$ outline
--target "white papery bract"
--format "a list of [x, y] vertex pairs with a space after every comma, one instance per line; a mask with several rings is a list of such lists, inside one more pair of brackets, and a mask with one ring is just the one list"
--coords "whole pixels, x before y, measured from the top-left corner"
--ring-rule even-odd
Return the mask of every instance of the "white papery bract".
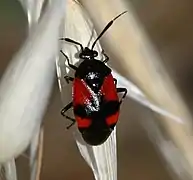
[[184, 121], [180, 118], [161, 108], [155, 105], [150, 102], [139, 88], [131, 82], [129, 81], [114, 70], [113, 71], [112, 73], [115, 78], [118, 79], [117, 85], [122, 87], [126, 87], [128, 91], [127, 96], [127, 97], [131, 98], [139, 103], [144, 106], [161, 115], [168, 117], [172, 120], [173, 120], [178, 123], [184, 123]]
[[42, 11], [43, 3], [46, 1], [44, 0], [18, 0], [21, 4], [27, 16], [29, 28], [30, 28], [37, 23], [40, 17]]
[[7, 180], [17, 180], [17, 176], [16, 169], [15, 161], [13, 158], [12, 160], [7, 162], [4, 164], [5, 172], [5, 176]]
[[[90, 146], [84, 142], [80, 134], [77, 129], [74, 132], [74, 136], [81, 154], [91, 168], [94, 174], [96, 180], [117, 180], [117, 169], [116, 134], [116, 129], [105, 143], [99, 146]], [[61, 30], [61, 37], [67, 37], [72, 39], [86, 46], [90, 47], [93, 41], [97, 36], [93, 27], [93, 25], [90, 21], [88, 17], [79, 4], [71, 1], [70, 0], [67, 7], [65, 23], [64, 26]], [[169, 117], [175, 120], [176, 122], [181, 123], [182, 121], [181, 119], [154, 105], [146, 99], [145, 95], [132, 83], [113, 70], [113, 75], [118, 81], [118, 85], [128, 88], [128, 97], [132, 98], [141, 104], [161, 114]], [[63, 77], [67, 74], [71, 75], [75, 71], [69, 69], [65, 57], [61, 56], [59, 60], [56, 62], [58, 78], [59, 86], [61, 92], [62, 100], [65, 106], [72, 99], [69, 96], [70, 91], [66, 85], [67, 85]], [[78, 52], [80, 51], [80, 47], [76, 45], [69, 43], [65, 42], [61, 42], [62, 49], [65, 54], [69, 57], [70, 63], [79, 65], [80, 61], [77, 57]], [[98, 41], [95, 50], [101, 53], [101, 48]], [[98, 59], [102, 59], [101, 54], [99, 53]]]
[[[74, 130], [74, 136], [81, 154], [91, 168], [94, 174], [96, 180], [117, 180], [117, 167], [116, 144], [116, 129], [111, 135], [107, 141], [103, 144], [99, 146], [90, 146], [84, 142], [79, 132]], [[62, 30], [61, 37], [68, 37], [83, 44], [83, 46], [87, 46], [91, 45], [97, 36], [93, 28], [93, 26], [88, 17], [79, 4], [71, 1], [67, 6], [66, 17], [64, 26]], [[59, 84], [64, 104], [69, 102], [67, 96], [69, 96], [70, 92], [66, 87], [66, 83], [63, 77], [67, 72], [71, 73], [65, 64], [66, 59], [62, 55], [57, 64], [57, 69], [59, 81]], [[62, 42], [63, 51], [68, 55], [72, 64], [79, 62], [80, 60], [75, 58], [75, 54], [79, 51], [79, 47], [69, 43]], [[98, 42], [95, 49], [100, 52], [102, 51]], [[103, 57], [98, 57], [101, 58]]]
[[[29, 34], [29, 36], [21, 49], [13, 59], [7, 69], [1, 81], [0, 88], [0, 99], [1, 97], [0, 106], [0, 161], [4, 166], [6, 173], [5, 175], [8, 180], [16, 180], [16, 171], [14, 158], [21, 154], [26, 148], [34, 137], [38, 134], [41, 121], [48, 103], [49, 98], [53, 83], [55, 71], [55, 58], [58, 54], [58, 48], [59, 28], [62, 17], [63, 19], [65, 8], [65, 0], [55, 0], [50, 7], [48, 6], [41, 20], [33, 29]], [[24, 9], [27, 14], [30, 27], [37, 22], [40, 16], [43, 1], [27, 1], [21, 0]], [[34, 148], [34, 152], [37, 148], [37, 141], [33, 141]], [[34, 157], [34, 153], [30, 154]], [[34, 179], [33, 175], [31, 179]]]
[[110, 136], [104, 144], [97, 146], [94, 147], [90, 146], [84, 142], [84, 140], [78, 134], [74, 133], [78, 147], [82, 156], [92, 169], [96, 180], [116, 180], [117, 178], [117, 153], [116, 134], [116, 128], [115, 126], [114, 130]]

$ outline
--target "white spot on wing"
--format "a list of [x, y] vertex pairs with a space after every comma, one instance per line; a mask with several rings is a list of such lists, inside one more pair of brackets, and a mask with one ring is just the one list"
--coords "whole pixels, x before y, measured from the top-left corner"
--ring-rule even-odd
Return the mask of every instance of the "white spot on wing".
[[85, 102], [87, 103], [87, 107], [92, 111], [99, 111], [100, 107], [100, 98], [101, 94], [100, 92], [96, 94], [85, 82], [84, 80], [81, 80], [84, 85], [87, 89], [91, 95], [91, 99], [93, 100], [93, 103], [88, 99], [87, 98]]

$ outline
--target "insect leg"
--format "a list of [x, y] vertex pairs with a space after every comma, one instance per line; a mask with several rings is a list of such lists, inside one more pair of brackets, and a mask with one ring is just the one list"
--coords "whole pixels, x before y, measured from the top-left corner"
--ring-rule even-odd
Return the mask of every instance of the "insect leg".
[[71, 77], [66, 75], [65, 77], [64, 75], [64, 78], [69, 85], [69, 82], [74, 80], [75, 79]]
[[103, 63], [107, 63], [109, 61], [109, 57], [107, 55], [104, 51], [103, 49], [101, 53], [105, 56], [105, 61], [104, 59]]
[[124, 93], [120, 100], [120, 104], [121, 104], [125, 97], [127, 93], [127, 89], [125, 88], [117, 88], [117, 93]]
[[75, 124], [76, 120], [75, 122], [75, 119], [72, 118], [64, 114], [64, 113], [70, 109], [71, 108], [72, 108], [73, 103], [72, 102], [68, 104], [61, 110], [61, 114], [65, 117], [71, 121], [73, 122], [68, 126], [66, 128], [68, 129]]
[[117, 79], [113, 78], [115, 86], [117, 86]]
[[68, 57], [61, 49], [60, 51], [67, 60], [69, 67], [73, 68], [71, 69], [77, 70], [78, 68], [72, 64], [71, 65]]

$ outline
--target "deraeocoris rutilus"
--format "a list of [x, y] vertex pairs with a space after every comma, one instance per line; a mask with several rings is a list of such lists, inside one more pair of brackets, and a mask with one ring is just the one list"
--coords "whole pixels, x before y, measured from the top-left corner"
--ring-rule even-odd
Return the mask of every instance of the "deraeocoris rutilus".
[[[95, 59], [98, 55], [97, 51], [93, 50], [96, 43], [99, 39], [107, 30], [113, 23], [116, 19], [126, 12], [125, 11], [110, 21], [100, 34], [93, 44], [91, 48], [87, 47], [84, 48], [81, 44], [71, 39], [67, 38], [62, 38], [60, 39], [80, 46], [81, 50], [79, 56], [80, 59], [83, 59], [83, 62], [77, 67], [69, 63], [69, 59], [61, 49], [61, 53], [66, 57], [69, 67], [75, 70], [75, 78], [67, 76], [64, 77], [69, 84], [69, 81], [73, 81], [73, 101], [68, 104], [61, 110], [61, 114], [73, 122], [71, 125], [67, 127], [68, 130], [76, 121], [79, 130], [81, 133], [83, 138], [87, 144], [94, 145], [99, 145], [103, 143], [107, 140], [114, 128], [118, 120], [119, 114], [120, 106], [127, 93], [127, 88], [116, 88], [117, 80], [113, 77], [111, 73], [111, 69], [104, 64], [110, 59], [102, 50], [102, 54], [104, 55], [105, 59], [102, 61]], [[75, 119], [65, 115], [65, 112], [73, 107]], [[124, 93], [119, 101], [118, 93]]]

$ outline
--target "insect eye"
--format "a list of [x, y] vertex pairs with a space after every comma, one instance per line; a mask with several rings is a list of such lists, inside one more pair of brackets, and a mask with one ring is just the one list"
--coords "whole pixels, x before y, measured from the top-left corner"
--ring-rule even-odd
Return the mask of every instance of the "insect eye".
[[84, 53], [86, 52], [82, 52], [79, 54], [79, 58], [84, 59], [88, 56]]
[[79, 56], [81, 59], [83, 57], [82, 53], [80, 53]]
[[98, 52], [97, 51], [93, 51], [94, 58], [95, 57], [99, 56], [98, 55]]

